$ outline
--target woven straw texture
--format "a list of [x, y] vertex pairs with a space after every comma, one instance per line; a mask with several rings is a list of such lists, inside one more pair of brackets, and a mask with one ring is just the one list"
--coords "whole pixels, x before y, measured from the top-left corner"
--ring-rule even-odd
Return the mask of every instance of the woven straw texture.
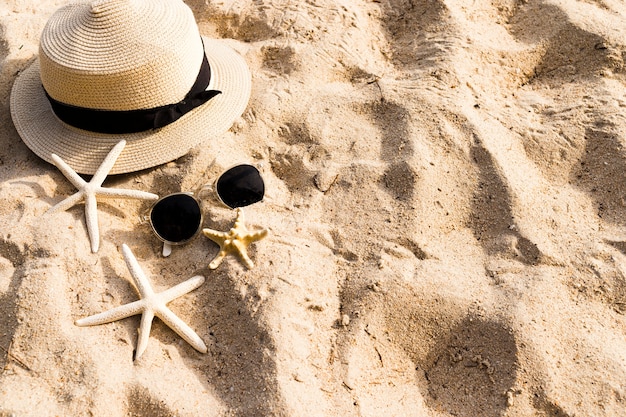
[[[192, 148], [225, 132], [246, 108], [251, 88], [251, 76], [244, 58], [219, 40], [201, 38], [191, 10], [180, 0], [104, 0], [66, 6], [52, 16], [42, 34], [39, 58], [15, 80], [10, 101], [12, 118], [18, 132], [27, 146], [42, 159], [51, 162], [51, 153], [57, 154], [79, 173], [93, 174], [112, 147], [122, 139], [127, 141], [126, 148], [117, 161], [111, 173], [125, 173], [160, 165], [184, 155]], [[197, 77], [201, 62], [203, 44], [212, 72], [210, 89], [221, 90], [221, 94], [164, 128], [138, 133], [115, 135], [97, 133], [75, 128], [60, 121], [53, 113], [45, 94], [42, 83], [53, 98], [67, 104], [105, 110], [130, 110], [156, 107], [182, 100]]]

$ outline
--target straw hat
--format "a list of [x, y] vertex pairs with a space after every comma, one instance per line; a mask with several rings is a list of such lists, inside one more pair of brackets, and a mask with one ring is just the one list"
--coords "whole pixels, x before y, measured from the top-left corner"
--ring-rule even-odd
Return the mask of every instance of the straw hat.
[[[221, 41], [200, 36], [192, 11], [180, 0], [97, 0], [68, 5], [55, 12], [46, 25], [41, 36], [39, 58], [18, 76], [12, 90], [10, 102], [12, 119], [24, 143], [38, 156], [51, 163], [51, 153], [57, 154], [79, 173], [93, 174], [109, 151], [123, 138], [128, 143], [110, 173], [126, 173], [152, 167], [178, 158], [203, 141], [214, 139], [227, 130], [246, 108], [250, 94], [251, 76], [244, 58]], [[204, 90], [218, 90], [212, 93]]]

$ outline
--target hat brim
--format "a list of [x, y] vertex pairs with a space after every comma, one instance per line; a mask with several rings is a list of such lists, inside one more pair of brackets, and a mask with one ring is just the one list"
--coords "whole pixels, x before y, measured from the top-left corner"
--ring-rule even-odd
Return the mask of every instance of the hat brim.
[[136, 171], [156, 166], [176, 159], [188, 153], [191, 149], [204, 141], [212, 139], [228, 130], [236, 119], [243, 113], [249, 100], [251, 88], [251, 74], [243, 57], [222, 41], [203, 37], [205, 51], [211, 68], [212, 80], [210, 88], [223, 92], [201, 106], [191, 111], [175, 122], [160, 129], [128, 134], [102, 134], [75, 128], [60, 121], [53, 112], [41, 84], [38, 59], [18, 76], [12, 89], [10, 101], [12, 119], [19, 134], [26, 145], [37, 155], [48, 162], [52, 162], [51, 154], [57, 154], [76, 171], [83, 174], [93, 174], [111, 149], [122, 139], [128, 143], [110, 173], [117, 174]]

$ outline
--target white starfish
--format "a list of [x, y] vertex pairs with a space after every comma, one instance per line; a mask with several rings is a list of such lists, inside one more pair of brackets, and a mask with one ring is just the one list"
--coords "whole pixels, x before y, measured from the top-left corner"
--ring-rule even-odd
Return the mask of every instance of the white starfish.
[[51, 155], [53, 162], [64, 175], [79, 191], [50, 208], [48, 213], [67, 210], [83, 200], [85, 204], [85, 216], [87, 229], [90, 240], [92, 253], [97, 253], [100, 244], [97, 211], [97, 196], [108, 198], [117, 197], [125, 198], [153, 200], [158, 199], [158, 195], [138, 190], [107, 188], [102, 187], [103, 183], [125, 146], [127, 141], [123, 140], [116, 144], [108, 154], [93, 176], [90, 182], [87, 182], [83, 179], [66, 163], [56, 154]]
[[203, 353], [207, 353], [207, 347], [199, 336], [184, 322], [165, 305], [175, 299], [198, 288], [206, 279], [202, 276], [195, 276], [161, 293], [155, 293], [133, 254], [127, 245], [123, 243], [122, 251], [128, 268], [132, 276], [140, 296], [140, 300], [116, 307], [110, 310], [75, 321], [76, 326], [90, 326], [108, 323], [142, 313], [138, 336], [135, 359], [139, 358], [146, 349], [154, 315], [159, 318], [193, 347]]

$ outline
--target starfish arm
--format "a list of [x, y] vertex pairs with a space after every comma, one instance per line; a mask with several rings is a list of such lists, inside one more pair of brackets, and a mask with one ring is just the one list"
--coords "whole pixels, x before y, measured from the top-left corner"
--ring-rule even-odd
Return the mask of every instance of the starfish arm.
[[49, 209], [47, 213], [52, 214], [61, 211], [65, 211], [78, 203], [84, 199], [84, 192], [80, 191], [66, 198]]
[[150, 332], [153, 319], [155, 315], [153, 309], [145, 309], [142, 315], [140, 326], [138, 332], [138, 339], [135, 356], [135, 360], [139, 358], [144, 352], [147, 347]]
[[141, 298], [148, 298], [154, 295], [154, 292], [147, 278], [129, 247], [125, 243], [122, 246], [122, 252], [128, 268], [132, 276], [136, 286], [140, 294]]
[[89, 236], [91, 247], [92, 252], [94, 253], [98, 252], [100, 240], [98, 223], [97, 208], [97, 203], [96, 198], [94, 194], [86, 194], [85, 197], [85, 218], [86, 222], [87, 230]]
[[239, 228], [240, 226], [245, 224], [245, 217], [244, 213], [243, 208], [239, 207], [235, 209], [236, 214], [236, 218], [234, 224], [234, 228]]
[[51, 154], [51, 158], [54, 164], [63, 174], [76, 188], [81, 189], [88, 183], [83, 179], [64, 161], [56, 154]]
[[168, 308], [164, 306], [156, 311], [156, 315], [175, 332], [197, 350], [203, 353], [207, 352], [207, 347], [201, 338], [183, 321]]
[[145, 306], [144, 300], [138, 300], [134, 302], [113, 308], [113, 309], [84, 318], [75, 321], [75, 325], [82, 327], [87, 326], [91, 326], [109, 323], [141, 313]]
[[206, 229], [202, 229], [203, 234], [208, 238], [216, 243], [221, 246], [222, 242], [226, 239], [229, 238], [229, 233], [227, 232], [216, 231], [216, 230], [205, 228]]
[[210, 263], [209, 266], [210, 269], [216, 269], [221, 264], [227, 253], [226, 251], [222, 249], [213, 259]]
[[102, 187], [98, 189], [97, 194], [102, 196], [106, 198], [109, 197], [132, 198], [136, 200], [158, 200], [159, 196], [155, 194], [144, 191], [136, 190], [129, 190], [121, 188], [106, 188]]
[[162, 301], [165, 304], [177, 298], [194, 290], [203, 284], [206, 279], [202, 276], [195, 276], [183, 282], [160, 293], [159, 297]]
[[99, 186], [103, 183], [106, 177], [109, 173], [113, 167], [117, 159], [123, 150], [126, 144], [126, 140], [122, 140], [117, 143], [107, 155], [93, 176], [91, 182], [93, 184]]
[[261, 229], [261, 230], [253, 232], [249, 232], [247, 239], [248, 239], [248, 242], [252, 242], [257, 241], [262, 239], [268, 235], [268, 229]]
[[107, 198], [116, 197], [127, 198], [132, 199], [155, 200], [159, 198], [159, 196], [155, 194], [138, 190], [109, 188], [99, 187], [96, 192], [97, 195]]
[[236, 248], [236, 252], [238, 253], [240, 258], [244, 264], [248, 269], [252, 269], [254, 267], [254, 263], [253, 262], [250, 258], [247, 253], [247, 243], [240, 240], [233, 240], [232, 244]]

